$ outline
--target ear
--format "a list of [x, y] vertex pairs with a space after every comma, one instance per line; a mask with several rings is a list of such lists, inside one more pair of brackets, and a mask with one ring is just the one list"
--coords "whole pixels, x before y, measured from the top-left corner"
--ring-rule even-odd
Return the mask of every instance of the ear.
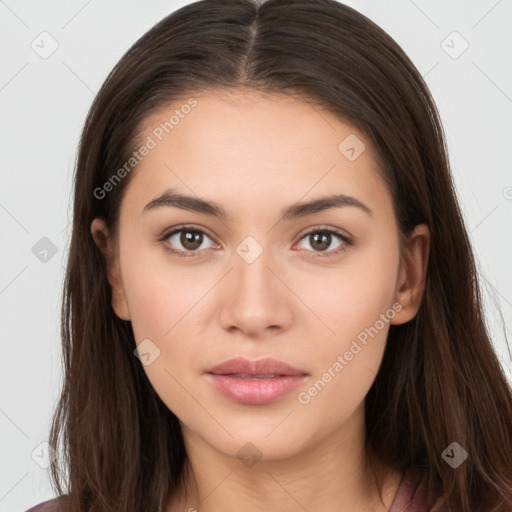
[[127, 302], [122, 282], [119, 264], [119, 259], [116, 254], [113, 242], [104, 220], [100, 218], [95, 218], [91, 224], [91, 233], [96, 244], [106, 259], [108, 279], [112, 290], [112, 306], [116, 315], [121, 319], [126, 320], [130, 320], [130, 316]]
[[420, 307], [423, 294], [425, 288], [430, 244], [430, 231], [426, 224], [417, 225], [409, 237], [403, 250], [400, 267], [397, 280], [396, 288], [395, 301], [401, 305], [401, 309], [397, 313], [390, 323], [398, 325], [405, 323], [414, 318]]

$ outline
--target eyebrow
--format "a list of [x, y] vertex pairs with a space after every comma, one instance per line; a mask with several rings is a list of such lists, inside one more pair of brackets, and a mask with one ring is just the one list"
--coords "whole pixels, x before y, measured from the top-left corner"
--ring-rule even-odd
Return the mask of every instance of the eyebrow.
[[[172, 190], [166, 190], [162, 195], [150, 201], [143, 209], [143, 213], [152, 210], [163, 207], [173, 207], [215, 217], [224, 220], [229, 220], [229, 216], [225, 210], [219, 204], [196, 197], [184, 195]], [[349, 206], [359, 208], [372, 217], [373, 211], [367, 206], [356, 198], [342, 194], [333, 194], [333, 195], [322, 197], [306, 202], [295, 203], [283, 209], [279, 220], [283, 221], [302, 217], [327, 210], [327, 209], [345, 207]]]

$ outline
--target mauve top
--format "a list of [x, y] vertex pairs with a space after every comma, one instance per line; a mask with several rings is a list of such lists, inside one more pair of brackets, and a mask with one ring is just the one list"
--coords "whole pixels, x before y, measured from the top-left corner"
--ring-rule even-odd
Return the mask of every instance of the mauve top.
[[[422, 486], [418, 485], [418, 481], [408, 472], [401, 481], [394, 499], [388, 512], [445, 512], [445, 508], [436, 508], [429, 510], [427, 506], [426, 495]], [[55, 498], [39, 504], [25, 512], [66, 512], [59, 505], [59, 498]]]

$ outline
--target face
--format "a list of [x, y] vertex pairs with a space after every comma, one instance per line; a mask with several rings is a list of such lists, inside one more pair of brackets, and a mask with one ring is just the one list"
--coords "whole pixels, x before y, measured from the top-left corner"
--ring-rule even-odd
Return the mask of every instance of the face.
[[[196, 105], [187, 110], [178, 102], [147, 118], [141, 140], [152, 146], [140, 160], [125, 191], [120, 211], [118, 246], [105, 249], [116, 253], [110, 271], [115, 314], [131, 322], [148, 378], [159, 396], [181, 421], [183, 431], [225, 455], [236, 456], [240, 449], [255, 446], [264, 460], [284, 458], [347, 430], [362, 413], [365, 397], [379, 369], [390, 324], [407, 322], [418, 310], [426, 251], [412, 249], [401, 264], [398, 232], [391, 196], [380, 176], [370, 141], [359, 131], [336, 116], [297, 99], [281, 96], [265, 96], [238, 88], [235, 92], [195, 95]], [[274, 358], [298, 370], [298, 376], [274, 366], [224, 368], [216, 378], [209, 374], [216, 365], [237, 357], [250, 361]], [[158, 130], [177, 109], [183, 113], [168, 135]], [[100, 218], [91, 227], [96, 240], [109, 233]], [[176, 195], [188, 196], [192, 199], [177, 201]], [[248, 377], [251, 372], [267, 378]]]

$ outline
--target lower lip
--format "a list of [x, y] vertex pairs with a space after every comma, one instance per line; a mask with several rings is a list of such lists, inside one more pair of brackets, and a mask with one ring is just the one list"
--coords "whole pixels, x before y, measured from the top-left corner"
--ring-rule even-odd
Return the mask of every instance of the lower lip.
[[231, 375], [224, 375], [208, 374], [213, 384], [220, 393], [238, 403], [253, 405], [257, 405], [271, 403], [300, 385], [304, 380], [306, 376], [282, 376], [273, 378], [257, 379], [252, 379], [236, 377]]

